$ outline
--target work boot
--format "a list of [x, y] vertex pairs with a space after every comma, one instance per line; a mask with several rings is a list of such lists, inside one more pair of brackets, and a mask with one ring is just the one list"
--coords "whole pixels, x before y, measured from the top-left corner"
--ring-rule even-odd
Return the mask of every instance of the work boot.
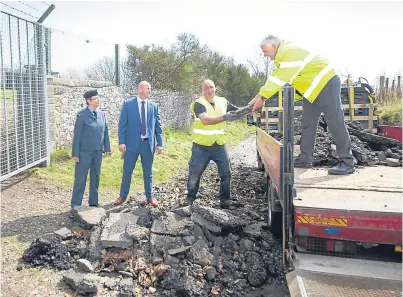
[[188, 199], [184, 199], [186, 200], [182, 203], [181, 203], [180, 207], [191, 206], [192, 206], [194, 201]]
[[74, 219], [76, 215], [78, 206], [73, 206], [75, 207], [71, 207], [70, 212], [69, 210], [68, 215], [70, 219]]
[[220, 208], [223, 209], [229, 209], [231, 207], [243, 207], [244, 205], [245, 204], [232, 199], [227, 199], [229, 200], [221, 200], [220, 203]]
[[355, 171], [354, 166], [355, 165], [351, 165], [343, 161], [340, 161], [338, 165], [328, 170], [328, 173], [331, 175], [345, 175], [353, 173]]

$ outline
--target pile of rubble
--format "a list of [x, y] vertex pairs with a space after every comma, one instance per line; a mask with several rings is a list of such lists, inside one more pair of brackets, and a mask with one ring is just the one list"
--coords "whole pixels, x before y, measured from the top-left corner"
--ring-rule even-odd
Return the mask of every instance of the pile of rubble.
[[268, 231], [265, 223], [267, 211], [262, 173], [253, 168], [243, 167], [234, 169], [232, 187], [233, 197], [245, 203], [245, 207], [226, 210], [219, 209], [217, 199], [219, 184], [216, 167], [209, 166], [202, 178], [200, 194], [196, 203], [191, 207], [178, 207], [178, 203], [185, 197], [186, 173], [174, 181], [155, 188], [156, 196], [161, 203], [158, 209], [148, 207], [144, 202], [144, 196], [131, 197], [125, 205], [108, 209], [83, 207], [76, 209], [75, 215], [76, 227], [71, 230], [64, 228], [51, 235], [34, 241], [24, 254], [23, 259], [27, 265], [42, 266], [49, 266], [63, 271], [63, 279], [74, 291], [83, 296], [112, 296], [116, 297], [143, 296], [288, 296], [282, 262], [281, 242]]
[[[380, 165], [397, 167], [402, 166], [402, 145], [397, 140], [377, 135], [370, 132], [362, 128], [360, 122], [356, 121], [349, 121], [346, 123], [352, 144], [352, 151], [357, 165], [366, 166]], [[334, 166], [338, 164], [334, 141], [328, 129], [325, 119], [322, 114], [319, 123], [316, 136], [316, 144], [313, 156], [313, 166]], [[302, 115], [294, 120], [294, 144], [299, 145], [300, 143], [302, 127], [301, 122]], [[272, 136], [281, 142], [283, 136], [281, 133], [271, 133]]]

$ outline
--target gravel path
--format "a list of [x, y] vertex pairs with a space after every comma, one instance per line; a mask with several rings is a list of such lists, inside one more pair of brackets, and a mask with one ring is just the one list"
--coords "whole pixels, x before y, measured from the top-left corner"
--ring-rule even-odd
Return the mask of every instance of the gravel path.
[[[46, 233], [55, 231], [63, 227], [73, 228], [72, 222], [67, 215], [69, 208], [71, 191], [59, 188], [52, 184], [45, 183], [25, 174], [9, 179], [6, 184], [2, 186], [1, 209], [1, 249], [2, 253], [1, 266], [1, 296], [14, 297], [24, 297], [39, 296], [44, 297], [67, 296], [64, 292], [72, 293], [61, 280], [61, 273], [46, 269], [24, 269], [19, 271], [18, 266], [23, 253], [34, 239]], [[238, 166], [256, 167], [256, 156], [255, 137], [251, 136], [240, 143], [231, 153], [232, 164], [234, 168], [241, 168]], [[273, 297], [287, 296], [284, 286], [268, 286], [258, 290], [261, 295], [255, 295]], [[116, 198], [117, 193], [101, 193], [101, 204], [107, 207], [111, 206], [111, 202]], [[236, 183], [232, 186], [237, 187]]]

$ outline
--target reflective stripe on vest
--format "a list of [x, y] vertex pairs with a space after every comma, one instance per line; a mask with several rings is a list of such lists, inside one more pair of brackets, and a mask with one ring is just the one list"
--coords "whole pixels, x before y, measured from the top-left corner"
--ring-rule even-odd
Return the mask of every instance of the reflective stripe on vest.
[[212, 125], [204, 125], [200, 119], [195, 117], [194, 109], [194, 105], [196, 102], [203, 105], [206, 109], [208, 116], [221, 116], [225, 114], [227, 109], [227, 101], [225, 98], [216, 96], [214, 99], [214, 108], [203, 96], [190, 105], [194, 118], [193, 138], [193, 142], [202, 145], [206, 146], [210, 146], [217, 142], [217, 144], [221, 145], [225, 144], [226, 140], [224, 128], [225, 128], [225, 122], [220, 123]]
[[289, 42], [281, 42], [276, 55], [274, 63], [277, 67], [277, 68], [271, 75], [264, 86], [260, 90], [259, 94], [267, 98], [271, 97], [280, 90], [287, 82], [293, 85], [298, 92], [302, 94], [308, 101], [313, 102], [329, 80], [337, 74], [326, 58], [309, 52]]

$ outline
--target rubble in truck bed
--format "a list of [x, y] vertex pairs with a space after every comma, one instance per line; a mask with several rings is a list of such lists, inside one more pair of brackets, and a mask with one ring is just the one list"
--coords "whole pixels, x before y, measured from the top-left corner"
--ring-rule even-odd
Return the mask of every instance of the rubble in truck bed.
[[81, 225], [72, 231], [65, 228], [58, 231], [48, 239], [39, 239], [33, 242], [23, 256], [26, 265], [47, 266], [63, 270], [63, 281], [81, 296], [189, 296], [276, 296], [288, 296], [282, 260], [281, 243], [267, 229], [266, 221], [267, 211], [262, 173], [251, 167], [234, 168], [232, 184], [232, 197], [246, 203], [244, 207], [226, 210], [219, 209], [217, 196], [219, 188], [216, 166], [208, 167], [202, 178], [200, 194], [196, 203], [191, 207], [178, 207], [178, 203], [185, 197], [186, 174], [181, 175], [174, 183], [167, 183], [155, 188], [155, 195], [161, 204], [158, 209], [151, 209], [144, 203], [143, 196], [132, 197], [125, 205], [108, 209], [80, 207], [75, 214], [75, 221]]
[[[402, 166], [402, 144], [397, 140], [373, 134], [362, 128], [359, 121], [346, 121], [348, 131], [352, 142], [352, 151], [357, 165], [366, 166], [380, 165], [396, 167]], [[336, 147], [323, 116], [323, 114], [319, 121], [316, 137], [316, 144], [313, 156], [313, 167], [324, 166], [335, 166], [338, 162], [336, 156]], [[294, 144], [299, 146], [301, 138], [301, 116], [294, 120]], [[269, 134], [282, 143], [283, 134], [274, 132]]]

